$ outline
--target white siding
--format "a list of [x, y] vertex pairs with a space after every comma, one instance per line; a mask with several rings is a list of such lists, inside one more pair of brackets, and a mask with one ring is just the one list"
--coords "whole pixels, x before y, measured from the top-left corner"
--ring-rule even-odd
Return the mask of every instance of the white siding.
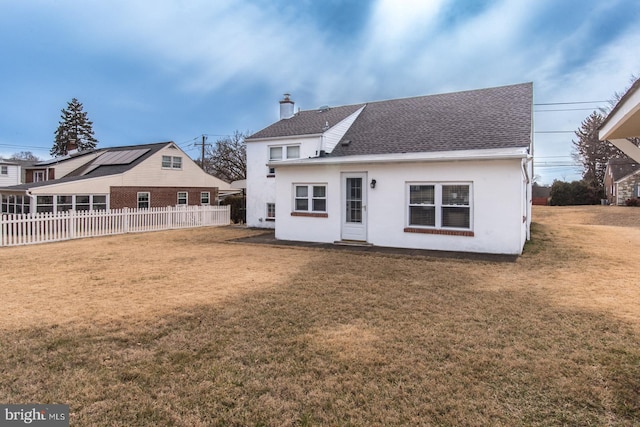
[[42, 166], [43, 169], [47, 167], [55, 169], [55, 179], [63, 178], [65, 176], [76, 169], [98, 157], [98, 155], [104, 152], [100, 152], [98, 153], [90, 153], [71, 158], [70, 159], [62, 160], [58, 163], [52, 163]]
[[[369, 180], [376, 179], [376, 189], [371, 189], [367, 182], [368, 204], [366, 212], [368, 225], [367, 235], [369, 243], [380, 246], [452, 251], [509, 254], [520, 254], [524, 244], [528, 222], [525, 178], [522, 168], [521, 159], [505, 160], [380, 164], [339, 166], [341, 165], [286, 167], [278, 171], [277, 184], [277, 222], [276, 235], [277, 239], [322, 242], [340, 241], [342, 198], [340, 188], [341, 172], [366, 172]], [[472, 182], [472, 223], [473, 237], [415, 233], [404, 232], [407, 225], [407, 205], [406, 186], [408, 182]], [[292, 202], [292, 184], [301, 182], [327, 183], [327, 206], [328, 218], [319, 218], [291, 216]]]
[[[276, 223], [280, 217], [281, 209], [276, 200], [275, 177], [268, 177], [269, 147], [273, 146], [300, 145], [300, 158], [316, 157], [321, 147], [321, 138], [315, 135], [314, 137], [286, 139], [266, 141], [247, 141], [247, 225], [251, 227], [275, 228], [275, 222], [266, 220], [266, 203], [276, 203]], [[276, 175], [280, 175], [280, 169], [276, 168]]]
[[[130, 186], [181, 186], [204, 187], [217, 187], [220, 189], [231, 189], [229, 184], [204, 172], [192, 159], [181, 150], [174, 148], [165, 147], [154, 154], [138, 165], [134, 168], [122, 174], [121, 182], [115, 185]], [[174, 169], [162, 168], [162, 156], [177, 156], [182, 158], [182, 169]]]
[[363, 107], [358, 110], [328, 130], [324, 133], [322, 145], [324, 150], [328, 153], [331, 153], [335, 147], [365, 107]]
[[7, 175], [0, 174], [0, 186], [8, 186], [17, 185], [21, 183], [21, 168], [19, 165], [7, 164], [0, 164], [0, 166], [7, 166]]

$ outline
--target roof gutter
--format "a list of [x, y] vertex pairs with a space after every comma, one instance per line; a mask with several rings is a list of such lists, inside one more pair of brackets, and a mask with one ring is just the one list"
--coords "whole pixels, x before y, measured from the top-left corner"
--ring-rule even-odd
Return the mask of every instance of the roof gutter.
[[296, 139], [300, 139], [315, 138], [321, 137], [325, 133], [316, 133], [312, 134], [297, 135], [283, 136], [272, 137], [254, 138], [249, 138], [245, 139], [245, 142], [253, 142], [276, 141]]
[[486, 150], [451, 152], [408, 153], [390, 154], [326, 157], [315, 157], [306, 159], [302, 159], [281, 161], [273, 161], [266, 164], [271, 167], [308, 166], [323, 165], [366, 164], [399, 163], [432, 162], [463, 161], [526, 159], [530, 157], [525, 147], [520, 148], [503, 150]]

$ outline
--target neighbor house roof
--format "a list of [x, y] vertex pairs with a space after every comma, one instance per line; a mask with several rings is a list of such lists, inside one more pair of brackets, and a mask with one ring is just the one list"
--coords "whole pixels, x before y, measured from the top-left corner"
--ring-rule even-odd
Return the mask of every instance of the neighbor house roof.
[[[99, 156], [79, 167], [62, 178], [46, 181], [26, 183], [9, 187], [7, 189], [16, 190], [25, 190], [55, 184], [111, 175], [121, 174], [133, 168], [155, 153], [173, 142], [163, 142], [161, 143], [126, 146], [91, 150], [92, 153], [100, 152]], [[57, 159], [58, 163], [78, 156], [72, 155]], [[46, 161], [37, 164], [40, 165], [51, 165], [57, 163], [54, 161]]]
[[640, 164], [632, 159], [626, 156], [622, 158], [614, 158], [609, 160], [607, 167], [608, 167], [614, 182], [619, 181], [619, 180], [632, 174], [635, 172], [640, 170]]
[[253, 139], [287, 137], [299, 135], [321, 134], [326, 123], [332, 126], [364, 106], [361, 112], [330, 155], [334, 157], [345, 156], [402, 153], [431, 152], [503, 148], [530, 147], [532, 134], [532, 112], [533, 92], [531, 82], [510, 86], [373, 102], [318, 110], [300, 111], [291, 118], [281, 120], [249, 137], [248, 142]]
[[[616, 104], [613, 108], [604, 119], [599, 128], [601, 131], [608, 126], [610, 121], [614, 119], [618, 113], [632, 97], [636, 92], [640, 91], [640, 78], [637, 78], [631, 86], [620, 98]], [[604, 135], [600, 135], [601, 139], [605, 137]], [[636, 121], [637, 119], [638, 113], [636, 113]], [[631, 136], [639, 136], [637, 135], [628, 135]]]

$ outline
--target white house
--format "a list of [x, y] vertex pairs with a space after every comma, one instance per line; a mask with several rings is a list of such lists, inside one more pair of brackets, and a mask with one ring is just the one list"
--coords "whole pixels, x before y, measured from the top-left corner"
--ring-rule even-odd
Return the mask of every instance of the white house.
[[274, 227], [276, 239], [331, 243], [344, 241], [381, 246], [436, 250], [506, 254], [520, 254], [529, 235], [531, 216], [532, 130], [532, 83], [453, 93], [374, 102], [294, 113], [293, 102], [287, 95], [281, 102], [281, 120], [247, 138], [247, 225], [257, 227]]
[[21, 164], [18, 162], [10, 160], [4, 160], [0, 157], [0, 186], [12, 185], [16, 185], [21, 183]]
[[173, 142], [106, 148], [82, 152], [35, 164], [27, 170], [27, 182], [19, 185], [0, 186], [1, 213], [56, 212], [70, 210], [102, 210], [106, 209], [163, 207], [178, 205], [202, 205], [215, 204], [219, 194], [239, 192], [227, 183], [206, 173]]

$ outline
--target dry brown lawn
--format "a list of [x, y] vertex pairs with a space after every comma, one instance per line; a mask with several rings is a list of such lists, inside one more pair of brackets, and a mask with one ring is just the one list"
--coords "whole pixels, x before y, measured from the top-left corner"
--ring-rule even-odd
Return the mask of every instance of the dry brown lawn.
[[230, 241], [257, 232], [233, 227], [173, 231], [90, 239], [26, 247], [0, 248], [0, 403], [69, 403], [72, 425], [282, 426], [363, 425], [640, 425], [640, 209], [594, 206], [588, 207], [534, 207], [533, 239], [515, 264], [261, 245]]

